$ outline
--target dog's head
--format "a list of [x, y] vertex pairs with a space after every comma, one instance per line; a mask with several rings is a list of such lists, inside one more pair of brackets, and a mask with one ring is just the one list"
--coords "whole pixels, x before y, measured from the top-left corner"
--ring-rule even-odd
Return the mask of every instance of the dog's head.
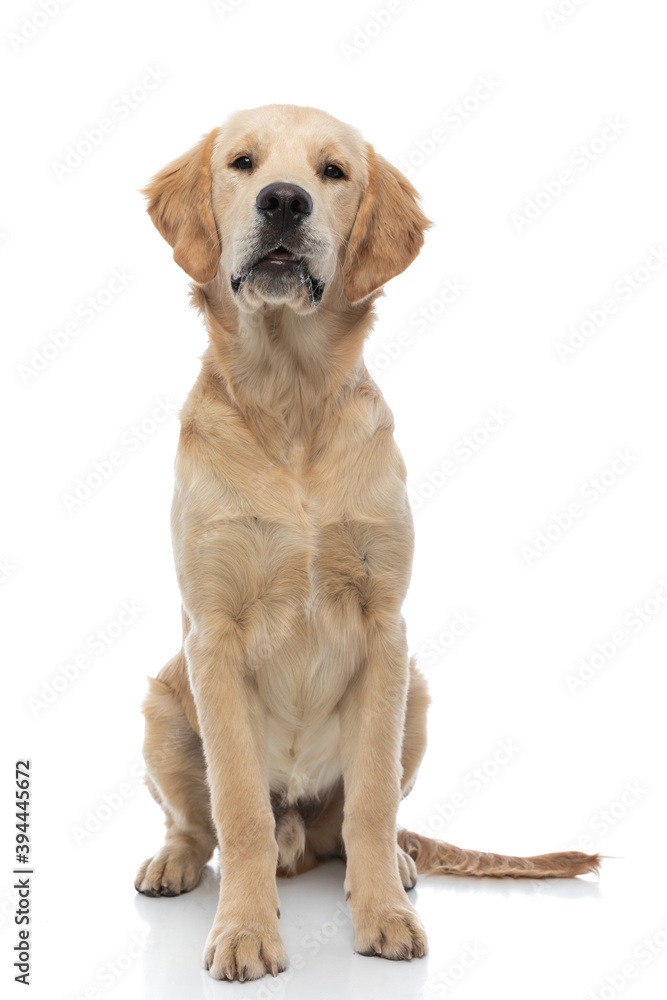
[[148, 211], [159, 232], [173, 248], [175, 261], [200, 285], [219, 279], [230, 288], [242, 310], [253, 311], [265, 304], [285, 304], [299, 312], [315, 309], [330, 288], [353, 304], [367, 298], [411, 263], [422, 247], [424, 231], [430, 224], [417, 206], [417, 193], [408, 180], [364, 142], [357, 131], [316, 109], [284, 105], [273, 105], [234, 114], [225, 125], [212, 131], [198, 145], [158, 173], [144, 191], [149, 200]]

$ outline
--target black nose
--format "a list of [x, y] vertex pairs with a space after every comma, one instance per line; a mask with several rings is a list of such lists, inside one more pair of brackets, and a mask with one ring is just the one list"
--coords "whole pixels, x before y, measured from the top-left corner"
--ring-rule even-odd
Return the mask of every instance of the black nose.
[[309, 215], [312, 211], [313, 204], [310, 195], [302, 187], [284, 182], [277, 182], [266, 186], [258, 193], [256, 200], [256, 206], [271, 223], [278, 225], [282, 228], [298, 224], [302, 221], [303, 217]]

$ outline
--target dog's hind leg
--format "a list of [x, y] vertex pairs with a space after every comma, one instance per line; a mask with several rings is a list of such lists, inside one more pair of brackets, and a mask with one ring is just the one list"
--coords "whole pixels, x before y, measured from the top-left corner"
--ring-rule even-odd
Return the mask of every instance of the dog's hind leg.
[[[401, 759], [402, 768], [401, 787], [401, 798], [405, 798], [414, 785], [420, 765], [426, 749], [427, 739], [427, 709], [431, 701], [426, 680], [418, 670], [413, 656], [409, 663], [410, 673], [404, 725]], [[403, 885], [406, 890], [414, 887], [417, 881], [417, 867], [411, 855], [403, 848], [399, 838], [397, 845], [397, 857], [400, 877]]]
[[164, 845], [155, 856], [142, 863], [135, 880], [135, 889], [149, 896], [174, 896], [192, 890], [198, 883], [204, 866], [211, 856], [217, 842], [211, 815], [210, 802], [202, 744], [188, 717], [178, 682], [182, 678], [187, 684], [187, 674], [183, 654], [179, 653], [164, 669], [158, 679], [150, 679], [150, 690], [142, 708], [146, 721], [144, 747], [144, 756], [147, 770], [146, 779], [150, 792], [165, 812], [167, 829]]

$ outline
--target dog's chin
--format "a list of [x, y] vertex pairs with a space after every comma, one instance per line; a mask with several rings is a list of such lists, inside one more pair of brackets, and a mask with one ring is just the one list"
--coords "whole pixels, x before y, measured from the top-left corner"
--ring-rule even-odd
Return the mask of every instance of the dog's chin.
[[284, 254], [280, 256], [269, 255], [256, 263], [243, 275], [232, 275], [230, 283], [233, 294], [237, 297], [239, 306], [252, 310], [256, 309], [263, 305], [285, 305], [298, 312], [308, 311], [318, 307], [324, 291], [324, 282], [316, 278], [312, 275], [306, 262], [301, 258], [293, 256], [288, 257]]

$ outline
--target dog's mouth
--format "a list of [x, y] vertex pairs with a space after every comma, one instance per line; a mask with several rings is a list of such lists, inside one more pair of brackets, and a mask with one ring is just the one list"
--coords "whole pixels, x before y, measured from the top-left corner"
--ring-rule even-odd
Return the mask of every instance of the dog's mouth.
[[258, 260], [254, 267], [260, 266], [266, 263], [273, 265], [299, 265], [303, 264], [303, 259], [290, 251], [285, 247], [280, 245]]
[[268, 277], [272, 274], [276, 276], [282, 275], [289, 280], [290, 273], [299, 280], [301, 284], [305, 285], [312, 305], [316, 306], [320, 303], [324, 292], [325, 282], [315, 277], [311, 274], [303, 257], [281, 244], [259, 258], [242, 274], [231, 276], [231, 285], [234, 296], [238, 295], [244, 282], [253, 275]]

